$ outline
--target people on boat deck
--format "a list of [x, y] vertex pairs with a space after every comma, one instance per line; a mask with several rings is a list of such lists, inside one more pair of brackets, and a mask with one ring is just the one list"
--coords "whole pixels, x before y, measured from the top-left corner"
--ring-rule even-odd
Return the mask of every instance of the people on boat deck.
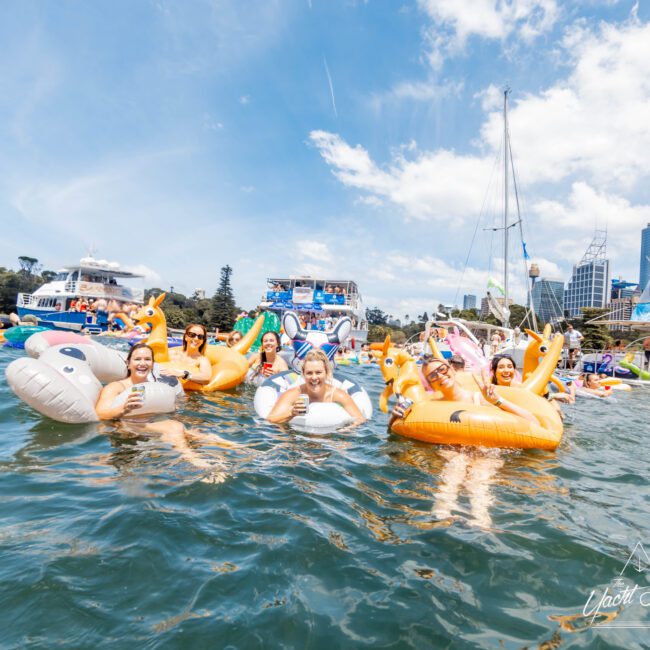
[[491, 381], [492, 383], [499, 386], [521, 386], [521, 381], [516, 378], [516, 366], [514, 360], [510, 355], [504, 354], [498, 354], [490, 361]]
[[502, 341], [500, 334], [496, 330], [492, 335], [490, 341], [491, 347], [490, 349], [491, 355], [495, 355], [497, 353]]
[[280, 335], [274, 331], [269, 331], [264, 334], [261, 341], [261, 349], [259, 353], [252, 356], [248, 363], [256, 375], [269, 376], [288, 370], [288, 366], [286, 362], [279, 354], [282, 348], [281, 344]]
[[184, 366], [186, 369], [177, 369], [166, 367], [161, 370], [161, 374], [175, 376], [186, 381], [191, 381], [198, 384], [206, 384], [210, 381], [212, 374], [212, 367], [210, 361], [204, 354], [207, 343], [207, 330], [202, 324], [191, 324], [186, 327], [183, 337], [182, 348], [176, 347], [169, 350], [170, 361]]
[[[280, 396], [267, 418], [270, 423], [284, 423], [297, 416], [307, 414], [307, 403], [330, 402], [338, 403], [355, 419], [355, 423], [362, 423], [365, 418], [351, 396], [345, 391], [332, 385], [333, 372], [331, 364], [322, 350], [310, 350], [304, 358], [302, 372], [304, 383], [286, 391]], [[306, 400], [300, 396], [307, 396], [308, 400]]]
[[573, 325], [569, 323], [566, 331], [564, 334], [564, 346], [568, 351], [568, 368], [573, 369], [576, 362], [577, 356], [580, 351], [581, 342], [584, 340], [584, 336], [579, 331], [574, 329]]
[[[487, 374], [480, 380], [474, 377], [479, 391], [471, 391], [464, 388], [457, 382], [456, 373], [450, 364], [437, 358], [425, 355], [422, 367], [422, 373], [427, 382], [432, 389], [442, 394], [442, 399], [469, 404], [480, 405], [491, 405], [535, 423], [539, 422], [530, 411], [502, 397], [496, 392], [495, 385], [491, 383]], [[393, 410], [389, 422], [389, 427], [398, 418], [403, 418], [408, 412], [408, 408], [404, 408], [403, 403], [398, 403]]]
[[243, 337], [240, 331], [235, 330], [228, 335], [226, 342], [227, 347], [232, 347], [238, 343]]

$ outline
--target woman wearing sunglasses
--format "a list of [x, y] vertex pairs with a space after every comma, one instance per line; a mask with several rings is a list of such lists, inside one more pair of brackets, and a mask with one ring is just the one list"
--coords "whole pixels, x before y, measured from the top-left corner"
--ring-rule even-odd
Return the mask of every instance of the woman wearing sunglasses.
[[189, 324], [186, 329], [183, 336], [182, 348], [170, 348], [169, 353], [170, 361], [177, 365], [181, 366], [185, 369], [176, 369], [167, 367], [161, 370], [161, 374], [176, 376], [185, 381], [191, 381], [198, 384], [207, 384], [212, 376], [212, 367], [210, 361], [204, 354], [207, 344], [207, 330], [202, 324]]
[[[537, 424], [539, 422], [532, 413], [502, 397], [496, 392], [495, 385], [491, 383], [489, 376], [485, 373], [481, 380], [472, 375], [479, 391], [468, 390], [458, 383], [455, 370], [446, 362], [434, 357], [425, 356], [422, 367], [422, 373], [429, 386], [441, 395], [441, 399], [445, 400], [477, 405], [492, 405], [502, 410], [518, 416]], [[398, 403], [392, 411], [389, 428], [396, 418], [404, 418], [409, 410]]]

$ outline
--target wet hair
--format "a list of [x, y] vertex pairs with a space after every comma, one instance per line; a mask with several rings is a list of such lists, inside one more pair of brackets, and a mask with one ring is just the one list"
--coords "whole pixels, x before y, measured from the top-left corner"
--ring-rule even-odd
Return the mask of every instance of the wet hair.
[[454, 369], [461, 370], [465, 369], [465, 361], [462, 356], [457, 354], [453, 354], [449, 359], [449, 363]]
[[[277, 332], [273, 331], [266, 331], [262, 336], [262, 342], [267, 335], [271, 335], [275, 338], [276, 342], [276, 352], [280, 352], [281, 348], [281, 341], [280, 336]], [[266, 352], [262, 349], [260, 356], [262, 364], [267, 362], [266, 356]]]
[[492, 378], [492, 384], [498, 385], [497, 381], [496, 372], [499, 362], [504, 359], [509, 360], [512, 364], [514, 369], [516, 370], [516, 365], [514, 360], [512, 356], [507, 354], [498, 354], [493, 357], [490, 363], [490, 367]]
[[129, 365], [132, 357], [137, 350], [142, 349], [148, 349], [151, 353], [152, 362], [154, 359], [154, 352], [151, 346], [145, 343], [138, 343], [131, 347], [128, 353], [125, 361], [127, 368], [127, 372], [126, 376], [130, 378], [131, 372]]
[[584, 377], [583, 383], [585, 384], [589, 384], [594, 378], [599, 381], [599, 376], [595, 373], [586, 373]]
[[330, 382], [333, 376], [333, 372], [332, 367], [326, 354], [322, 350], [318, 349], [313, 349], [308, 352], [304, 358], [303, 363], [303, 376], [305, 367], [308, 362], [322, 362], [324, 365], [326, 373], [326, 378]]
[[201, 329], [203, 334], [203, 340], [199, 348], [199, 353], [203, 354], [207, 345], [207, 330], [203, 324], [192, 323], [187, 326], [183, 335], [183, 344], [182, 342], [183, 351], [186, 351], [187, 347], [187, 343], [186, 338], [187, 334], [191, 328], [197, 327]]
[[226, 340], [227, 347], [231, 347], [237, 343], [239, 341], [235, 341], [235, 337], [239, 336], [239, 340], [243, 339], [243, 335], [239, 331], [235, 330], [229, 334]]

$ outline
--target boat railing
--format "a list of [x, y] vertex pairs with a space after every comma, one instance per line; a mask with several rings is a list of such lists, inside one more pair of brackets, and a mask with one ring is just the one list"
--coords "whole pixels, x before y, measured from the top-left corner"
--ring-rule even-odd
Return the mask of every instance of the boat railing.
[[17, 299], [16, 303], [17, 307], [32, 308], [36, 307], [38, 303], [38, 298], [32, 294], [24, 293], [17, 294]]

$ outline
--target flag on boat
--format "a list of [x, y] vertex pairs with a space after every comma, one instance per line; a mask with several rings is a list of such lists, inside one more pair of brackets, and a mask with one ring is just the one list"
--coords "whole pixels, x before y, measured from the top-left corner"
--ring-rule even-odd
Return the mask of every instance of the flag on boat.
[[488, 289], [493, 288], [497, 290], [504, 296], [505, 296], [505, 290], [502, 284], [492, 277], [489, 277], [487, 285]]

